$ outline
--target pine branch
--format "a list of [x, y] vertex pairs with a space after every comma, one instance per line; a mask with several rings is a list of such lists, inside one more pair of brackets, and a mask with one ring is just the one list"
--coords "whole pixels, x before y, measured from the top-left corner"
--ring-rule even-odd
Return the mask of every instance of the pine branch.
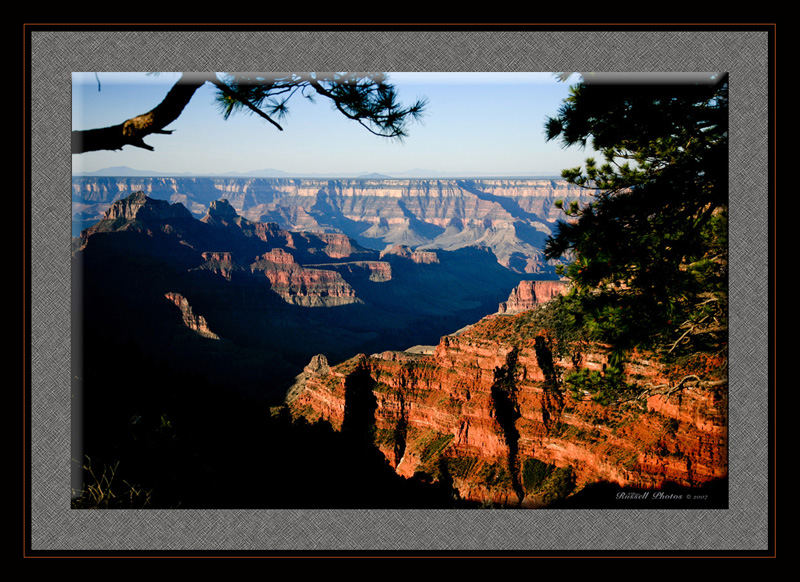
[[[382, 119], [386, 122], [392, 116], [381, 116], [376, 112], [371, 115], [355, 114], [351, 113], [342, 105], [343, 101], [342, 97], [338, 96], [324, 88], [320, 82], [316, 78], [311, 78], [308, 83], [315, 89], [317, 93], [332, 100], [337, 110], [349, 119], [354, 120], [372, 134], [382, 137], [400, 137], [404, 135], [403, 131], [399, 128], [392, 127], [391, 132], [387, 133], [373, 130], [364, 120], [365, 116], [374, 120]], [[402, 115], [397, 117], [402, 119]]]
[[245, 106], [253, 112], [278, 128], [278, 130], [283, 131], [282, 127], [265, 113], [236, 91], [231, 88], [220, 81], [216, 79], [209, 80], [221, 91], [226, 95]]
[[94, 129], [72, 131], [71, 148], [73, 154], [102, 150], [120, 150], [126, 145], [154, 151], [143, 139], [152, 134], [170, 135], [173, 130], [166, 130], [167, 126], [178, 118], [198, 88], [207, 82], [214, 85], [220, 92], [219, 101], [226, 119], [234, 109], [246, 108], [282, 131], [282, 126], [260, 107], [265, 99], [270, 99], [265, 109], [279, 118], [286, 113], [286, 104], [299, 89], [306, 98], [305, 89], [310, 86], [319, 94], [331, 100], [339, 112], [349, 119], [356, 121], [371, 133], [381, 137], [404, 137], [403, 121], [409, 116], [417, 117], [425, 106], [422, 100], [407, 108], [400, 108], [395, 104], [393, 87], [374, 81], [375, 75], [367, 73], [366, 80], [359, 77], [323, 79], [334, 84], [334, 89], [326, 89], [316, 74], [293, 74], [270, 82], [260, 78], [253, 81], [232, 76], [230, 82], [223, 81], [213, 73], [197, 74], [183, 73], [161, 102], [152, 110], [113, 126]]

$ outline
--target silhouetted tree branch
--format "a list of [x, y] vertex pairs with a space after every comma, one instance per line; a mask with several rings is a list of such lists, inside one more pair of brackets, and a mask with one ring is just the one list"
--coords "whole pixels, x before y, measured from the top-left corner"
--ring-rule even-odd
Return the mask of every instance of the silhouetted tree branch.
[[197, 76], [184, 73], [158, 105], [150, 111], [127, 120], [117, 125], [97, 129], [72, 131], [71, 150], [73, 154], [101, 150], [120, 150], [125, 144], [153, 151], [154, 148], [143, 141], [145, 137], [151, 134], [169, 134], [173, 132], [163, 129], [178, 118], [198, 88], [208, 80], [208, 76]]
[[[284, 117], [288, 111], [288, 102], [298, 91], [306, 98], [313, 101], [314, 94], [321, 96], [331, 101], [336, 109], [348, 118], [354, 120], [374, 134], [383, 137], [401, 139], [406, 136], [406, 124], [409, 119], [418, 119], [424, 110], [425, 100], [419, 100], [406, 108], [397, 102], [395, 88], [387, 82], [384, 73], [282, 73], [273, 75], [230, 73], [219, 75], [214, 73], [204, 74], [183, 73], [161, 102], [154, 109], [113, 126], [72, 132], [72, 154], [101, 150], [119, 150], [128, 145], [153, 151], [153, 147], [143, 141], [149, 134], [172, 134], [166, 127], [178, 118], [197, 90], [207, 82], [218, 88], [217, 102], [225, 120], [234, 112], [246, 110], [257, 115], [282, 131], [283, 127], [271, 116]], [[313, 93], [305, 93], [311, 87]]]

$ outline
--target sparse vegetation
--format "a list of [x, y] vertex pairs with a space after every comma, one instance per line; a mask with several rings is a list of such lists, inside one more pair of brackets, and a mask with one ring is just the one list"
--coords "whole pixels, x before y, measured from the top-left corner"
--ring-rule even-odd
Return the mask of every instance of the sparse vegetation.
[[479, 462], [477, 458], [469, 456], [448, 456], [446, 459], [447, 469], [452, 477], [462, 479], [468, 477]]
[[608, 366], [603, 372], [582, 368], [564, 375], [564, 382], [576, 400], [581, 400], [587, 397], [600, 404], [607, 405], [637, 393], [639, 389], [637, 385], [626, 382], [621, 366]]
[[477, 475], [477, 480], [489, 488], [498, 488], [500, 489], [512, 487], [512, 477], [507, 468], [503, 465], [499, 463], [487, 463], [482, 465]]
[[572, 467], [560, 467], [532, 458], [527, 458], [523, 464], [523, 480], [526, 493], [539, 496], [544, 505], [564, 498], [574, 491], [575, 485], [575, 475]]
[[427, 467], [428, 465], [437, 461], [440, 454], [447, 448], [454, 438], [453, 434], [442, 434], [434, 431], [431, 431], [418, 441], [416, 445], [420, 451], [420, 459], [423, 467]]
[[576, 482], [574, 470], [570, 467], [556, 467], [548, 476], [542, 486], [542, 499], [545, 504], [550, 504], [566, 497], [574, 491]]
[[533, 458], [526, 458], [523, 464], [523, 482], [526, 492], [530, 493], [539, 489], [544, 483], [547, 478], [553, 471], [556, 467]]
[[84, 482], [83, 489], [73, 492], [72, 509], [140, 509], [150, 506], [152, 491], [131, 483], [118, 477], [119, 462], [115, 462], [113, 465], [103, 464], [102, 468], [96, 467], [90, 457], [86, 456], [85, 461], [81, 466]]
[[375, 433], [375, 445], [383, 445], [389, 447], [394, 447], [397, 442], [397, 438], [396, 431], [393, 429], [376, 428]]

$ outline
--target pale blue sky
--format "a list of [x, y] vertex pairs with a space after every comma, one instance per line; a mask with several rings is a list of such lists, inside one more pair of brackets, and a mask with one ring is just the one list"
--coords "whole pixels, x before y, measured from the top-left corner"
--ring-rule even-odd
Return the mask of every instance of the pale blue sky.
[[[332, 109], [328, 101], [319, 97], [314, 104], [296, 96], [289, 104], [289, 116], [282, 121], [283, 133], [258, 117], [248, 114], [234, 114], [225, 122], [213, 102], [214, 89], [207, 84], [196, 93], [180, 117], [168, 127], [176, 131], [171, 135], [151, 135], [145, 140], [156, 149], [152, 152], [128, 146], [121, 151], [92, 152], [73, 156], [73, 173], [89, 172], [116, 165], [164, 173], [222, 174], [271, 168], [293, 174], [357, 175], [374, 172], [399, 175], [418, 168], [446, 175], [560, 175], [562, 168], [578, 166], [594, 152], [574, 148], [563, 149], [558, 142], [544, 142], [544, 123], [547, 116], [555, 114], [568, 91], [569, 84], [556, 81], [553, 73], [388, 73], [397, 88], [400, 101], [406, 104], [424, 96], [429, 102], [422, 122], [409, 125], [409, 137], [402, 143], [377, 137]], [[166, 72], [154, 77], [139, 73], [73, 73], [73, 130], [108, 126], [147, 111], [160, 102], [179, 74]]]

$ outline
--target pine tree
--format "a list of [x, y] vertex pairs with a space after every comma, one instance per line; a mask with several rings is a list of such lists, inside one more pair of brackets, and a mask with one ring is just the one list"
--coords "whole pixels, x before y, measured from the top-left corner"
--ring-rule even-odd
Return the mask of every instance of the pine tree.
[[564, 209], [566, 215], [546, 244], [545, 255], [550, 259], [568, 259], [562, 271], [572, 281], [581, 305], [581, 323], [596, 339], [610, 343], [620, 351], [640, 345], [662, 345], [666, 350], [725, 342], [727, 326], [728, 76], [711, 74], [705, 81], [670, 84], [618, 84], [605, 82], [604, 76], [587, 74], [574, 87], [556, 115], [545, 122], [547, 140], [559, 138], [564, 146], [590, 144], [605, 157], [601, 164], [589, 157], [583, 167], [566, 169], [561, 174], [569, 182], [596, 191], [592, 203], [582, 208], [575, 203]]

